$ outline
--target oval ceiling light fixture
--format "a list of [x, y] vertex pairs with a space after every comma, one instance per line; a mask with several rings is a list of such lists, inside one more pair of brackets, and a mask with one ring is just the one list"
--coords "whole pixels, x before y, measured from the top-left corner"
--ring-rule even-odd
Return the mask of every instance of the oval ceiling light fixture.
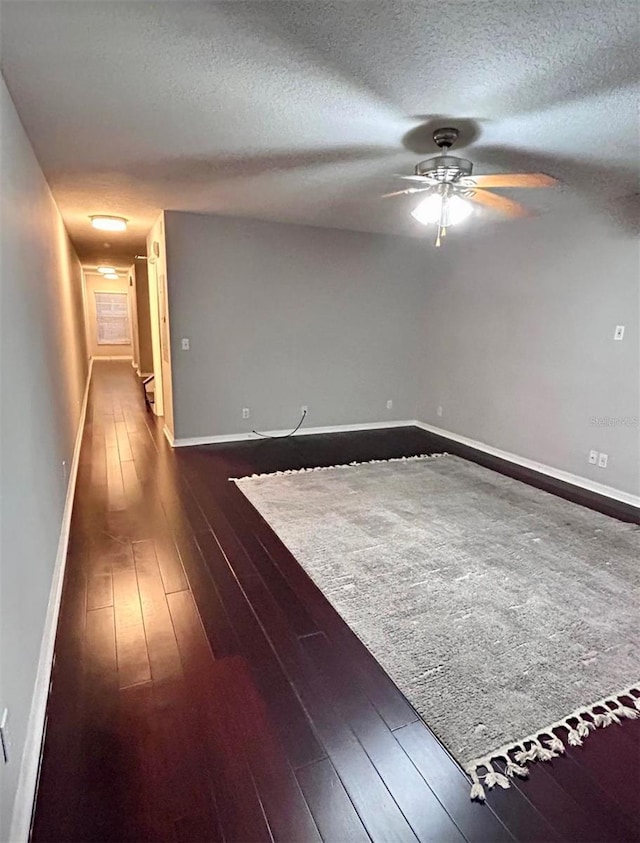
[[115, 273], [115, 268], [110, 266], [97, 266], [97, 271], [103, 275], [109, 273]]
[[122, 231], [126, 230], [128, 222], [126, 218], [107, 215], [90, 215], [91, 225], [98, 230], [113, 231]]

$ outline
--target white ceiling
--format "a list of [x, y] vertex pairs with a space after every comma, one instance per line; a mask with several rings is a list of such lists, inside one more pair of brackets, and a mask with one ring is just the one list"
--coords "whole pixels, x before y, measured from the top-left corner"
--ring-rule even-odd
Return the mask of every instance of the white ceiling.
[[[563, 180], [563, 189], [508, 194], [544, 211], [578, 199], [608, 213], [618, 200], [627, 213], [630, 195], [637, 193], [638, 129], [636, 114], [639, 46], [638, 7], [634, 0], [446, 0], [378, 0], [218, 2], [201, 3], [142, 0], [2, 0], [2, 71], [82, 260], [90, 262], [130, 263], [160, 209], [188, 210], [401, 234], [424, 232], [408, 215], [416, 198], [380, 199], [379, 194], [400, 186], [392, 174], [412, 171], [414, 164], [433, 152], [429, 131], [437, 124], [458, 124], [472, 141], [463, 153], [474, 160], [476, 172], [543, 170]], [[107, 238], [88, 227], [89, 213], [121, 214], [131, 220], [128, 233]]]

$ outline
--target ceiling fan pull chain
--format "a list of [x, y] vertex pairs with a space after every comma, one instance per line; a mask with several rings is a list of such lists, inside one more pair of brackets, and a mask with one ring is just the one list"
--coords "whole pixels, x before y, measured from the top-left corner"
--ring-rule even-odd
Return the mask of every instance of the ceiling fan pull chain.
[[440, 246], [441, 239], [445, 237], [447, 232], [447, 227], [449, 220], [449, 200], [451, 193], [451, 188], [449, 184], [445, 183], [442, 189], [442, 199], [441, 203], [440, 216], [436, 246]]

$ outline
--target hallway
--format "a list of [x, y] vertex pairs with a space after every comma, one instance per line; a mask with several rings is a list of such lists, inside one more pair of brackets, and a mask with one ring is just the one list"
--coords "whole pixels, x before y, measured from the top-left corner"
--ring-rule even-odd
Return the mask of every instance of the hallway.
[[436, 449], [435, 437], [413, 428], [252, 442], [172, 452], [157, 420], [145, 407], [140, 384], [129, 363], [95, 362], [78, 476], [48, 715], [45, 748], [33, 832], [33, 841], [195, 841], [434, 840], [632, 840], [638, 837], [637, 753], [640, 742], [640, 721], [594, 734], [583, 748], [569, 750], [567, 759], [534, 767], [530, 779], [507, 791], [491, 791], [487, 807], [469, 802], [466, 777], [228, 477], [249, 473], [413, 454]]

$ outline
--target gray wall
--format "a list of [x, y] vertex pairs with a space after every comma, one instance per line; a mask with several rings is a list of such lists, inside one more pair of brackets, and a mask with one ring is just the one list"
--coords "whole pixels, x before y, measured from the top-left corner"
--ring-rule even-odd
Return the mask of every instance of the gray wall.
[[4, 84], [0, 78], [1, 172], [1, 295], [0, 336], [1, 397], [0, 408], [1, 439], [0, 504], [1, 534], [0, 572], [2, 589], [0, 601], [0, 708], [7, 707], [14, 748], [9, 765], [1, 765], [0, 839], [8, 840], [12, 810], [29, 715], [67, 487], [62, 461], [70, 466], [87, 372], [80, 266], [68, 240], [58, 212]]
[[[300, 405], [309, 404], [308, 427], [415, 418], [418, 374], [423, 362], [417, 356], [420, 318], [426, 283], [425, 244], [411, 239], [174, 212], [165, 213], [176, 439], [257, 430], [292, 429], [300, 419]], [[180, 351], [180, 338], [190, 337], [191, 351]], [[248, 422], [241, 419], [241, 408], [250, 407], [252, 415]], [[393, 400], [393, 410], [386, 410], [387, 399]]]
[[[576, 210], [498, 226], [490, 231], [446, 244], [444, 260], [428, 287], [422, 334], [423, 383], [418, 413], [421, 420], [507, 451], [636, 495], [640, 493], [639, 469], [640, 361], [639, 338], [639, 254], [637, 241], [618, 224]], [[606, 470], [587, 464], [589, 449], [607, 452], [610, 461]], [[635, 418], [637, 422], [607, 426], [593, 425], [593, 417], [620, 420]], [[620, 324], [627, 326], [623, 342], [613, 342], [614, 328]], [[444, 409], [438, 418], [437, 405]]]
[[[573, 208], [521, 222], [488, 226], [448, 240], [440, 251], [427, 241], [173, 212], [165, 213], [175, 396], [176, 439], [292, 427], [298, 422], [300, 404], [309, 404], [308, 427], [416, 418], [457, 434], [633, 494], [639, 493], [639, 262], [637, 242], [619, 223]], [[587, 463], [590, 448], [610, 455], [606, 470]], [[626, 326], [624, 342], [613, 342], [615, 325]], [[191, 352], [180, 352], [180, 337], [191, 338]], [[251, 407], [250, 421], [241, 420], [241, 407]], [[386, 411], [386, 398], [394, 399], [393, 411]]]

